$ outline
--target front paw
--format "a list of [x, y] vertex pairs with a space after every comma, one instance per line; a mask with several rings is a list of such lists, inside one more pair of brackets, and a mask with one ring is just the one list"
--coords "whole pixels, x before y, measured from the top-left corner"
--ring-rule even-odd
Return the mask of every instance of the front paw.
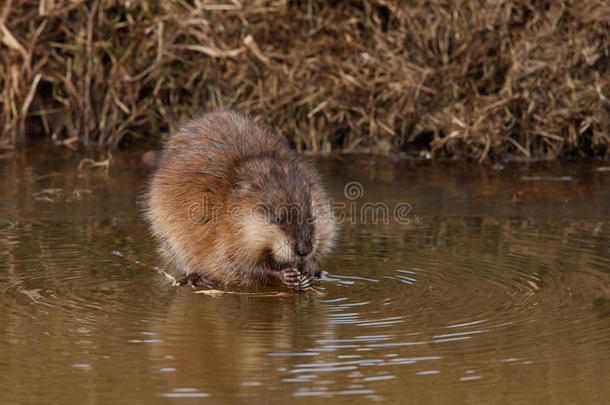
[[292, 268], [288, 268], [281, 271], [282, 275], [282, 280], [284, 284], [290, 288], [294, 289], [298, 291], [303, 291], [308, 289], [312, 286], [314, 279], [314, 274], [305, 274], [301, 273], [296, 269]]
[[297, 289], [297, 290], [302, 291], [309, 290], [312, 286], [315, 278], [314, 275], [310, 274], [300, 274], [299, 277], [299, 285]]

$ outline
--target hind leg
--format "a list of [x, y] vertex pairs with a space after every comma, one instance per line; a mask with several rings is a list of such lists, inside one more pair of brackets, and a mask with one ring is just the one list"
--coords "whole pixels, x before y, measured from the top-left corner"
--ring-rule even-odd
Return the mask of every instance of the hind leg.
[[186, 275], [182, 280], [178, 281], [178, 285], [182, 286], [184, 285], [188, 285], [192, 287], [203, 286], [208, 287], [212, 287], [214, 284], [214, 282], [208, 279], [197, 273], [191, 273]]

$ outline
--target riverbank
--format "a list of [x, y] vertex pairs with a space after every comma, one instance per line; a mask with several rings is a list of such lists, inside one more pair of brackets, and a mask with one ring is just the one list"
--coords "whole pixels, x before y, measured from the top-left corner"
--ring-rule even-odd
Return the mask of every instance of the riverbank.
[[255, 114], [291, 140], [299, 152], [342, 152], [399, 153], [435, 158], [453, 158], [483, 162], [516, 159], [608, 158], [609, 154], [610, 99], [610, 8], [604, 0], [545, 2], [507, 0], [488, 5], [475, 0], [410, 2], [350, 1], [331, 6], [326, 3], [254, 1], [196, 6], [183, 2], [153, 4], [143, 0], [126, 2], [38, 2], [22, 0], [9, 2], [2, 8], [0, 55], [0, 146], [14, 145], [36, 136], [52, 137], [58, 144], [96, 144], [114, 147], [123, 146], [126, 140], [156, 139], [172, 131], [184, 118], [217, 106], [234, 106]]

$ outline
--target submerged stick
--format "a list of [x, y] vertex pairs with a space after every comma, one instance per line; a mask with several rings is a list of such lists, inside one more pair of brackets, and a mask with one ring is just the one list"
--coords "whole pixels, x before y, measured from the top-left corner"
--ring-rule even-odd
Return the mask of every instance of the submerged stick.
[[226, 294], [235, 295], [244, 295], [256, 297], [275, 297], [290, 296], [294, 295], [293, 293], [283, 292], [255, 293], [241, 292], [227, 291], [212, 289], [208, 290], [200, 290], [195, 293], [208, 295], [214, 297], [219, 297]]
[[[283, 291], [266, 293], [262, 292], [255, 292], [251, 293], [245, 292], [223, 291], [223, 290], [210, 289], [208, 290], [202, 290], [196, 291], [196, 293], [208, 295], [214, 297], [218, 297], [225, 294], [236, 295], [244, 295], [258, 297], [274, 297], [291, 296], [295, 294]], [[146, 268], [156, 272], [170, 281], [173, 287], [184, 285], [174, 277], [162, 269], [158, 266], [145, 263], [121, 252], [113, 249], [112, 254], [123, 258], [132, 263]], [[311, 287], [305, 291], [314, 293], [320, 296], [320, 292]]]
[[124, 254], [117, 250], [113, 250], [112, 253], [113, 255], [121, 257], [129, 261], [134, 264], [147, 268], [154, 271], [163, 276], [170, 281], [173, 287], [182, 285], [176, 280], [176, 278], [171, 275], [163, 270], [158, 266], [154, 265], [150, 265]]

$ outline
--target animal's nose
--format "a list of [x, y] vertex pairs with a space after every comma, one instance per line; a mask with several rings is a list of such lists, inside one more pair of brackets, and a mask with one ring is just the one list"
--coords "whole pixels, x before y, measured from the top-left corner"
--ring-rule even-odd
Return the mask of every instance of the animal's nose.
[[296, 246], [296, 252], [299, 256], [303, 257], [309, 255], [307, 254], [311, 253], [312, 248], [311, 243], [303, 242], [299, 242]]

